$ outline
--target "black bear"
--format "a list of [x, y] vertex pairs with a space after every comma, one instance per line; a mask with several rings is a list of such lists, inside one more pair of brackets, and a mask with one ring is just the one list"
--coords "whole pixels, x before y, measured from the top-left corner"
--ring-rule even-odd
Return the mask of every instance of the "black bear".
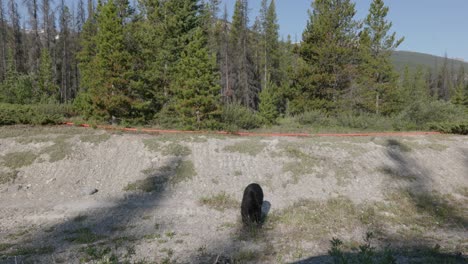
[[249, 225], [247, 224], [258, 223], [257, 224], [261, 222], [261, 218], [263, 199], [263, 193], [262, 189], [258, 183], [252, 183], [247, 186], [244, 191], [241, 207], [242, 220], [244, 224]]

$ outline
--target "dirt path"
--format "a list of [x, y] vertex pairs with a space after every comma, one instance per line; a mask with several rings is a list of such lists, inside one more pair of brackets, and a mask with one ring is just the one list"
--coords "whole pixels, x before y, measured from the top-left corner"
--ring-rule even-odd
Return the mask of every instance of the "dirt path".
[[[0, 131], [0, 263], [13, 263], [17, 261], [47, 263], [111, 263], [115, 260], [135, 263], [213, 263], [215, 259], [231, 259], [240, 263], [250, 262], [277, 263], [303, 261], [297, 263], [321, 263], [326, 260], [331, 238], [337, 237], [344, 241], [344, 249], [351, 250], [363, 241], [366, 232], [372, 231], [376, 238], [374, 244], [378, 251], [388, 244], [397, 250], [403, 246], [410, 251], [417, 248], [431, 250], [438, 244], [437, 252], [468, 254], [468, 137], [440, 135], [404, 137], [314, 138], [242, 138], [225, 136], [183, 135], [135, 135], [76, 128], [46, 128], [2, 127]], [[242, 230], [239, 219], [239, 206], [243, 188], [251, 182], [259, 182], [264, 189], [265, 199], [271, 207], [262, 229], [253, 231]], [[409, 254], [398, 253], [398, 260], [404, 264]], [[424, 253], [418, 258], [433, 257]]]

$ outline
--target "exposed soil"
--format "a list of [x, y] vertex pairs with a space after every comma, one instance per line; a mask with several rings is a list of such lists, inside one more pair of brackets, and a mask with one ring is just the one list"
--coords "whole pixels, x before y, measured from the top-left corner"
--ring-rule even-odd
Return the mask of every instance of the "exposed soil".
[[[340, 238], [348, 251], [363, 241], [366, 232], [372, 231], [376, 238], [374, 245], [378, 251], [388, 246], [397, 250], [399, 263], [407, 263], [416, 249], [432, 249], [436, 246], [438, 252], [456, 254], [463, 258], [468, 252], [468, 137], [441, 135], [437, 136], [333, 138], [244, 138], [227, 136], [122, 134], [82, 128], [54, 128], [2, 127], [0, 131], [0, 263], [110, 263], [114, 260], [132, 263], [213, 263], [217, 260], [230, 259], [239, 263], [281, 263], [285, 262], [322, 263], [331, 260], [327, 255], [332, 237]], [[245, 186], [255, 181], [263, 187], [267, 217], [260, 230], [242, 230], [240, 218], [240, 203]]]

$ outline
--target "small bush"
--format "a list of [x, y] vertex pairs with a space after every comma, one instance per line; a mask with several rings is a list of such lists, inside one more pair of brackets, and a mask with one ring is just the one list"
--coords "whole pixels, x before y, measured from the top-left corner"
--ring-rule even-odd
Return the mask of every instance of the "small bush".
[[224, 106], [222, 116], [222, 121], [224, 124], [226, 129], [233, 130], [237, 128], [242, 129], [252, 129], [260, 127], [262, 124], [262, 118], [249, 108], [242, 106], [238, 104], [230, 104]]
[[0, 103], [0, 125], [30, 124], [36, 125], [57, 124], [63, 122], [65, 118], [68, 118], [74, 115], [71, 105], [47, 104], [26, 105], [12, 104], [8, 104]]

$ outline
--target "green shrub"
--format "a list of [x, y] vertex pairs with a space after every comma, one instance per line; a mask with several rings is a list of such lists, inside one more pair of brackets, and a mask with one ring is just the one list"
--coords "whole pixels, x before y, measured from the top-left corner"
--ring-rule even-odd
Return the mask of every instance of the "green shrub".
[[468, 135], [468, 119], [467, 121], [455, 122], [451, 122], [433, 123], [429, 124], [429, 129], [434, 130], [445, 133]]
[[53, 124], [58, 124], [64, 121], [65, 118], [68, 118], [74, 115], [71, 105], [47, 104], [27, 105], [11, 104], [0, 103], [0, 125], [28, 124], [40, 125]]
[[397, 118], [400, 122], [400, 124], [396, 124], [397, 128], [400, 126], [406, 126], [407, 129], [428, 129], [431, 123], [437, 123], [446, 122], [448, 119], [451, 122], [467, 121], [467, 117], [466, 108], [452, 104], [448, 102], [440, 101], [434, 101], [426, 103], [424, 102], [417, 101], [412, 104], [406, 108], [399, 114]]
[[340, 113], [336, 115], [336, 121], [339, 126], [360, 129], [384, 130], [393, 130], [393, 121], [391, 118], [381, 115], [374, 114], [368, 113], [355, 114], [351, 113]]
[[331, 119], [329, 118], [327, 113], [317, 110], [312, 110], [296, 115], [294, 118], [299, 124], [304, 125], [315, 125], [328, 126], [332, 125]]
[[262, 118], [249, 108], [242, 106], [238, 104], [229, 104], [224, 106], [222, 116], [222, 121], [226, 129], [231, 130], [235, 130], [236, 128], [241, 129], [252, 129], [260, 127], [263, 123]]

